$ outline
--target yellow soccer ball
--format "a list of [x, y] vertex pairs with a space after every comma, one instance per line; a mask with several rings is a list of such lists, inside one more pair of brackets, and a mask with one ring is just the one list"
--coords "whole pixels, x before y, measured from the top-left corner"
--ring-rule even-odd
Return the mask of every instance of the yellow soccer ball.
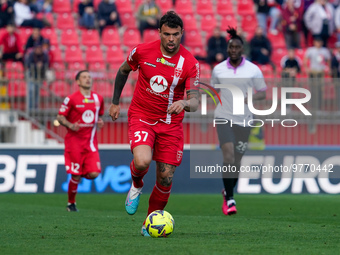
[[147, 231], [150, 235], [150, 236], [155, 238], [162, 237], [167, 237], [172, 234], [172, 233], [174, 229], [174, 220], [171, 214], [166, 211], [162, 210], [156, 210], [148, 215], [146, 219], [145, 226]]

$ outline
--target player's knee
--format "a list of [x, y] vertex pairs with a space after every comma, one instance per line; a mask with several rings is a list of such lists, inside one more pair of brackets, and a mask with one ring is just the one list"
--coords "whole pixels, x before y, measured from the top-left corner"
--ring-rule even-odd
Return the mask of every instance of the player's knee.
[[235, 158], [233, 153], [228, 153], [230, 154], [224, 155], [224, 163], [233, 164], [235, 163]]
[[149, 166], [151, 162], [152, 161], [146, 158], [135, 158], [134, 160], [135, 168], [138, 170], [142, 170], [140, 171], [147, 169]]
[[99, 173], [97, 172], [92, 172], [87, 175], [88, 177], [88, 179], [94, 179], [98, 177]]

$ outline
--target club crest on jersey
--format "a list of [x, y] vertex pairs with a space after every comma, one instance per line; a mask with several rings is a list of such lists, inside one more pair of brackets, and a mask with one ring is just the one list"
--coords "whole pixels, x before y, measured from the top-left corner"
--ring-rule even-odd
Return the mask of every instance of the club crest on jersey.
[[87, 110], [82, 114], [82, 118], [85, 124], [86, 122], [87, 124], [92, 123], [94, 119], [94, 115], [93, 111], [89, 110]]
[[175, 67], [177, 65], [172, 63], [171, 63], [166, 60], [162, 57], [163, 58], [157, 58], [156, 62], [159, 62], [163, 64], [171, 67]]
[[183, 71], [183, 69], [181, 68], [176, 68], [175, 71], [175, 77], [178, 77], [176, 78], [180, 77]]
[[183, 151], [177, 151], [177, 161], [180, 161], [181, 160], [183, 155]]
[[158, 93], [162, 92], [166, 90], [168, 86], [168, 82], [167, 81], [164, 77], [159, 75], [154, 75], [150, 80], [150, 85], [153, 91], [158, 92]]

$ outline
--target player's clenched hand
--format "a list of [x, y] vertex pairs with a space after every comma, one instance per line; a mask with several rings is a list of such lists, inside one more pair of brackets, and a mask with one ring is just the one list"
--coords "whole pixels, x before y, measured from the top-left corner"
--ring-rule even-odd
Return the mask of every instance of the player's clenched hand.
[[178, 114], [183, 111], [183, 110], [186, 105], [184, 101], [185, 100], [181, 100], [174, 102], [168, 109], [168, 113], [171, 114]]
[[102, 128], [104, 125], [104, 121], [100, 118], [99, 118], [97, 123], [97, 127], [100, 128]]
[[74, 131], [78, 131], [80, 129], [79, 120], [77, 122], [73, 123], [70, 127], [71, 130]]
[[109, 109], [109, 114], [111, 117], [114, 122], [117, 118], [118, 119], [120, 112], [120, 107], [119, 105], [111, 104], [110, 108]]

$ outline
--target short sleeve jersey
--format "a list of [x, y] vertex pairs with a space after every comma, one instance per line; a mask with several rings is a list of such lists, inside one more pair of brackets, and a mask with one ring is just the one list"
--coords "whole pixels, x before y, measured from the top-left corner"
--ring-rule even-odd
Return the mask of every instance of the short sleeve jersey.
[[192, 54], [181, 45], [179, 50], [174, 56], [170, 57], [163, 55], [160, 48], [160, 39], [154, 42], [141, 44], [132, 49], [127, 59], [127, 63], [129, 64], [133, 71], [139, 70], [138, 81], [137, 81], [133, 97], [128, 114], [129, 118], [136, 117], [155, 122], [160, 120], [168, 124], [181, 122], [184, 116], [184, 110], [179, 114], [167, 114], [167, 109], [172, 103], [183, 99], [185, 90], [195, 89], [199, 81], [199, 64]]
[[67, 133], [65, 137], [65, 150], [68, 151], [72, 150], [91, 151], [98, 151], [97, 131], [96, 133], [97, 124], [99, 116], [104, 115], [104, 102], [102, 97], [96, 93], [92, 92], [90, 96], [85, 96], [79, 91], [78, 91], [67, 97], [66, 97], [59, 110], [59, 115], [65, 116], [68, 121], [72, 123], [79, 122], [80, 128], [79, 130], [75, 132], [68, 128], [67, 129]]
[[[211, 81], [211, 85], [215, 87], [216, 84], [227, 84], [235, 86], [242, 91], [244, 97], [247, 97], [248, 88], [258, 91], [264, 91], [268, 88], [265, 83], [263, 75], [259, 67], [244, 58], [239, 66], [235, 69], [229, 62], [229, 57], [228, 59], [220, 63], [214, 67], [212, 74]], [[247, 104], [244, 105], [244, 115], [237, 115], [233, 114], [233, 96], [230, 90], [226, 88], [221, 88], [221, 97], [222, 105], [219, 103], [215, 110], [215, 118], [221, 118], [231, 120], [233, 121], [233, 124], [248, 126], [248, 121], [252, 119], [253, 116], [249, 109]]]

